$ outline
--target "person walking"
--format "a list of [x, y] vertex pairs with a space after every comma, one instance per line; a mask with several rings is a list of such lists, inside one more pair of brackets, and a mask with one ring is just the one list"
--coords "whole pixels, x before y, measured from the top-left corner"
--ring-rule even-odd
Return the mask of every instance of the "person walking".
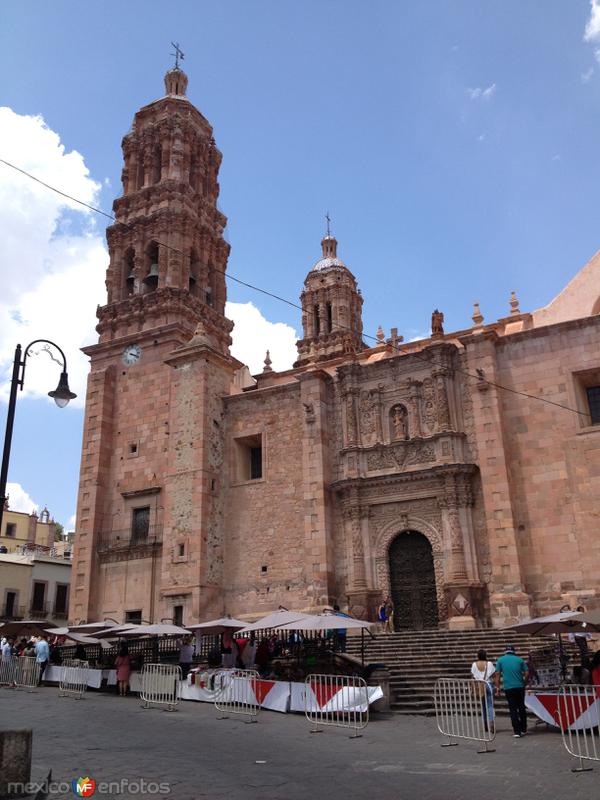
[[381, 603], [378, 608], [378, 620], [380, 624], [382, 633], [386, 633], [387, 611], [387, 599], [384, 599]]
[[189, 672], [192, 665], [194, 653], [193, 637], [185, 637], [182, 642], [179, 654], [179, 664], [182, 674], [182, 680], [186, 680]]
[[119, 696], [125, 697], [129, 688], [129, 684], [131, 671], [131, 662], [127, 644], [123, 643], [115, 660], [116, 678], [118, 686]]
[[39, 673], [38, 686], [41, 686], [44, 674], [49, 662], [50, 652], [47, 637], [44, 633], [38, 640], [35, 646], [35, 654], [36, 660], [39, 665]]
[[392, 600], [388, 597], [385, 602], [385, 611], [386, 615], [385, 626], [385, 632], [390, 634], [394, 632], [393, 620], [394, 616], [394, 606]]
[[0, 662], [5, 681], [12, 687], [16, 686], [16, 665], [14, 649], [14, 639], [11, 637], [5, 637], [0, 651], [1, 657]]
[[472, 678], [476, 681], [476, 694], [480, 698], [485, 731], [494, 734], [494, 707], [493, 700], [494, 692], [492, 682], [492, 677], [496, 671], [493, 663], [488, 660], [486, 650], [480, 649], [477, 654], [477, 660], [473, 662], [471, 669]]
[[527, 663], [516, 655], [514, 646], [507, 645], [505, 654], [498, 659], [495, 666], [496, 670], [494, 674], [496, 693], [500, 691], [500, 675], [502, 679], [503, 687], [508, 702], [514, 738], [519, 738], [527, 734], [527, 723], [525, 703], [525, 688], [528, 677]]

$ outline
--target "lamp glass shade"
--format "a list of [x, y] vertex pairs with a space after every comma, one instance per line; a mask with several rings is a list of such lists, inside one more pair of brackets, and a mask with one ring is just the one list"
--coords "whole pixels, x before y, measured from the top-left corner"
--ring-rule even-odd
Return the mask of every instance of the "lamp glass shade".
[[48, 393], [49, 396], [53, 398], [56, 404], [60, 408], [64, 408], [72, 399], [76, 398], [76, 394], [70, 391], [68, 383], [68, 377], [67, 373], [63, 371], [61, 374], [58, 386], [55, 390]]

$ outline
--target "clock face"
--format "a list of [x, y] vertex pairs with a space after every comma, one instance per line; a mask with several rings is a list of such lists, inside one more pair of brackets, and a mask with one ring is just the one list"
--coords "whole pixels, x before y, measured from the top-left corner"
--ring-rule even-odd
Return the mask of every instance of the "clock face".
[[133, 344], [126, 347], [123, 353], [122, 359], [124, 364], [128, 366], [135, 364], [140, 360], [142, 353], [141, 347], [137, 344]]

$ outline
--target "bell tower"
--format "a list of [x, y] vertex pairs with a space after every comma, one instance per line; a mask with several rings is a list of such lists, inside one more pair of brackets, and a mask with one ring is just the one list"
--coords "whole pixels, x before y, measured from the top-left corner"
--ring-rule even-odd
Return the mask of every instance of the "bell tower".
[[200, 319], [221, 352], [227, 353], [232, 325], [224, 316], [226, 296], [225, 271], [230, 247], [222, 237], [227, 219], [216, 207], [219, 191], [218, 172], [222, 157], [215, 144], [212, 127], [186, 97], [188, 78], [178, 66], [165, 74], [165, 96], [141, 108], [135, 115], [131, 129], [122, 142], [124, 165], [122, 173], [123, 195], [113, 203], [116, 221], [107, 231], [110, 260], [106, 279], [108, 302], [98, 310], [100, 342], [104, 343], [134, 333], [149, 331], [167, 322], [180, 328], [188, 340]]
[[199, 563], [205, 525], [213, 512], [211, 488], [220, 478], [214, 465], [209, 476], [209, 433], [219, 432], [220, 407], [238, 363], [228, 354], [233, 324], [225, 317], [226, 290], [225, 273], [230, 248], [223, 236], [227, 218], [217, 208], [221, 154], [216, 146], [211, 125], [186, 96], [188, 78], [178, 64], [165, 75], [165, 95], [141, 108], [134, 116], [132, 127], [123, 139], [123, 195], [114, 202], [115, 222], [106, 230], [110, 258], [106, 277], [107, 303], [97, 309], [99, 341], [83, 350], [90, 357], [77, 512], [77, 534], [69, 617], [75, 621], [111, 618], [121, 621], [153, 620], [198, 612], [201, 581], [207, 582], [208, 558]]
[[301, 297], [302, 310], [303, 338], [297, 342], [299, 358], [294, 366], [303, 366], [310, 363], [327, 360], [360, 351], [364, 348], [362, 340], [362, 308], [363, 300], [355, 278], [337, 254], [337, 239], [330, 233], [328, 224], [327, 234], [321, 240], [322, 256], [307, 275]]

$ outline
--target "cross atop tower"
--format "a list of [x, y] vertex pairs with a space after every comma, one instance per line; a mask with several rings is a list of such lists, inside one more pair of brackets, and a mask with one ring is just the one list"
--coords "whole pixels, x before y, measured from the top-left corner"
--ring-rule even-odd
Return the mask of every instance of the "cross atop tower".
[[175, 52], [170, 54], [175, 57], [175, 69], [179, 69], [179, 60], [184, 61], [184, 54], [179, 47], [179, 43], [171, 42], [171, 43], [174, 48]]
[[327, 210], [325, 217], [327, 224], [327, 237], [330, 237], [331, 233], [330, 232], [330, 225], [331, 219], [328, 211]]

